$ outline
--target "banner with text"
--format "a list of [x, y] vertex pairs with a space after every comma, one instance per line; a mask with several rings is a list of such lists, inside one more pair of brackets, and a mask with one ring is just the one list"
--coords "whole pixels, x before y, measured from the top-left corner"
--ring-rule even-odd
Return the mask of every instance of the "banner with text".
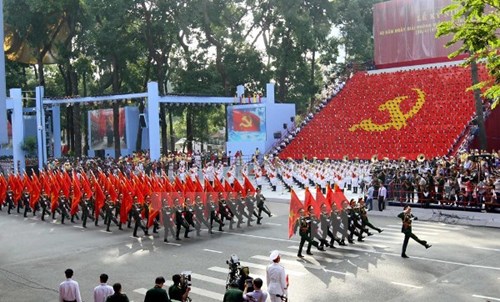
[[444, 15], [440, 13], [443, 8], [451, 4], [451, 0], [395, 0], [379, 3], [374, 5], [374, 50], [375, 64], [378, 68], [383, 67], [401, 66], [407, 64], [420, 64], [449, 61], [448, 55], [459, 48], [459, 44], [453, 45], [446, 49], [445, 45], [450, 39], [450, 37], [435, 38], [436, 28], [439, 23], [451, 19], [451, 12]]

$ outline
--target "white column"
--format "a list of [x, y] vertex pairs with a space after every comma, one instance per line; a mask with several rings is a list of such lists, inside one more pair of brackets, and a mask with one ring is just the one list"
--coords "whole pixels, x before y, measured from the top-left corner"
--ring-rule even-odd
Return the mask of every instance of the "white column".
[[[160, 130], [159, 107], [159, 99], [160, 99], [158, 87], [158, 82], [149, 82], [148, 85], [147, 111], [149, 140], [150, 158], [152, 160], [159, 160], [161, 156], [160, 147]], [[166, 150], [163, 151], [166, 152]]]
[[[24, 122], [22, 102], [22, 94], [21, 89], [10, 89], [10, 95], [13, 103], [12, 124], [12, 145], [13, 151], [14, 173], [20, 173], [24, 172], [25, 168], [25, 156], [24, 151], [20, 148], [24, 141]], [[18, 168], [18, 162], [19, 166], [20, 170]]]
[[61, 127], [60, 110], [60, 106], [58, 105], [52, 105], [52, 120], [53, 138], [54, 158], [60, 158], [61, 156]]
[[[266, 86], [266, 102], [271, 103], [275, 103], [275, 85], [272, 83], [267, 83]], [[284, 101], [283, 99], [282, 101]]]
[[37, 86], [35, 90], [36, 92], [36, 99], [35, 97], [36, 105], [36, 116], [37, 136], [37, 140], [38, 146], [37, 150], [38, 158], [38, 169], [41, 170], [43, 169], [43, 166], [46, 162], [46, 158], [47, 154], [46, 151], [46, 143], [45, 138], [46, 140], [45, 127], [45, 117], [43, 106], [44, 88], [41, 86]]

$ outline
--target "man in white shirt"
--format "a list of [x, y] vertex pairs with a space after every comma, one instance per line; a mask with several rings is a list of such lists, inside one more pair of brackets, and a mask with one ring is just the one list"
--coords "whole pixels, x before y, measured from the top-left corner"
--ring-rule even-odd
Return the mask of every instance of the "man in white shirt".
[[384, 185], [385, 184], [381, 184], [380, 189], [379, 187], [378, 198], [378, 205], [379, 211], [383, 211], [385, 208], [385, 202], [387, 195], [387, 190]]
[[65, 275], [67, 279], [60, 284], [59, 289], [59, 302], [82, 302], [81, 296], [79, 288], [78, 282], [72, 280], [73, 273], [73, 269], [68, 269], [65, 271]]
[[114, 290], [111, 286], [107, 284], [108, 279], [108, 275], [104, 273], [100, 275], [100, 285], [96, 286], [94, 289], [94, 302], [105, 302], [108, 296], [110, 296], [114, 294]]
[[266, 274], [267, 288], [271, 301], [272, 302], [282, 302], [281, 298], [276, 295], [282, 296], [286, 295], [287, 287], [286, 277], [285, 270], [283, 266], [279, 264], [280, 260], [279, 252], [276, 250], [271, 253], [270, 258], [272, 262], [266, 269]]

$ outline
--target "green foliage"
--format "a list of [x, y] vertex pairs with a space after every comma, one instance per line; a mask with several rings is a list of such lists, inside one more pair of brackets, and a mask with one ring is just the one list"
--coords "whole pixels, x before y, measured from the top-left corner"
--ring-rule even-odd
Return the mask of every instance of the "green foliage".
[[481, 83], [474, 88], [488, 87], [485, 93], [486, 97], [494, 100], [500, 98], [500, 55], [498, 51], [500, 48], [500, 40], [498, 34], [498, 30], [500, 27], [500, 2], [497, 0], [454, 0], [452, 4], [444, 8], [442, 13], [451, 13], [453, 18], [449, 21], [443, 22], [438, 25], [436, 37], [451, 35], [451, 39], [447, 44], [448, 46], [457, 43], [463, 43], [459, 49], [451, 54], [450, 58], [466, 53], [470, 54], [465, 64], [470, 64], [472, 60], [483, 60], [494, 81], [486, 83]]
[[28, 156], [32, 156], [35, 155], [37, 148], [37, 138], [33, 136], [29, 136], [31, 137], [26, 137], [24, 141], [21, 146], [21, 149], [25, 152], [26, 152]]

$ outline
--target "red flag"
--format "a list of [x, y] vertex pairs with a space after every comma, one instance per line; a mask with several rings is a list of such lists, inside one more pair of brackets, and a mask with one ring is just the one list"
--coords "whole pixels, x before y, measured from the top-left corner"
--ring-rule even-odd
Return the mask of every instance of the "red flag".
[[331, 203], [335, 203], [337, 207], [337, 209], [341, 210], [342, 208], [342, 203], [343, 201], [347, 201], [347, 199], [343, 193], [341, 192], [333, 192], [331, 195], [331, 199], [329, 199], [330, 204]]
[[[317, 204], [321, 207], [322, 204], [325, 204], [327, 212], [330, 213], [331, 211], [331, 207], [330, 203], [325, 197], [322, 192], [320, 187], [318, 185], [316, 192], [316, 198]], [[320, 211], [321, 213], [321, 208]]]
[[214, 180], [214, 188], [215, 192], [221, 193], [220, 192], [224, 193], [223, 194], [224, 198], [226, 198], [225, 188], [224, 187], [217, 177], [215, 177]]
[[246, 175], [243, 174], [244, 180], [244, 184], [245, 192], [251, 192], [253, 194], [257, 191], [251, 182]]
[[149, 216], [147, 224], [147, 228], [151, 227], [154, 223], [155, 218], [158, 216], [162, 207], [161, 202], [161, 197], [160, 193], [153, 193], [151, 197], [151, 203], [149, 209]]
[[70, 213], [71, 215], [75, 215], [78, 211], [78, 207], [82, 194], [80, 187], [81, 187], [79, 179], [75, 172], [73, 172], [73, 197], [72, 197]]
[[100, 211], [104, 205], [106, 197], [105, 196], [100, 185], [96, 180], [94, 184], [95, 188], [95, 214], [96, 220], [99, 215]]
[[291, 197], [289, 215], [289, 231], [288, 236], [289, 234], [289, 239], [293, 236], [296, 222], [299, 217], [299, 210], [304, 208], [303, 204], [301, 202], [297, 196], [294, 190], [292, 188], [291, 193]]
[[249, 132], [260, 131], [260, 117], [252, 112], [240, 110], [233, 110], [233, 130], [238, 131]]
[[305, 201], [304, 205], [306, 209], [307, 210], [309, 206], [313, 206], [314, 214], [315, 216], [319, 218], [320, 216], [320, 210], [319, 206], [317, 202], [309, 190], [309, 188], [306, 188], [305, 195]]
[[236, 197], [236, 193], [233, 192], [233, 189], [227, 180], [225, 180], [224, 183], [224, 189], [226, 193], [226, 198], [235, 197]]
[[182, 182], [177, 175], [174, 180], [174, 190], [177, 192], [184, 192], [184, 186]]
[[246, 197], [246, 191], [237, 179], [235, 177], [233, 185], [233, 191], [234, 193], [238, 193], [241, 192], [242, 196], [242, 197]]

